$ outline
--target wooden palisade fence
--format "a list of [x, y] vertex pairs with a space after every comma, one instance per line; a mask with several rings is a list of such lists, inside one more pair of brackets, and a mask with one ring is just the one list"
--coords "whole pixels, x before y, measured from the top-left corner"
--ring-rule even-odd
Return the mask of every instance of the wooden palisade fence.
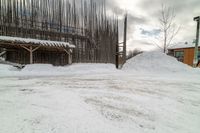
[[71, 0], [0, 0], [0, 35], [4, 36], [8, 36], [28, 38], [56, 41], [62, 41], [69, 42], [75, 45], [76, 47], [73, 52], [73, 62], [82, 62], [115, 63], [116, 61], [116, 52], [118, 41], [118, 18], [114, 15], [108, 17], [106, 11], [106, 6], [104, 1], [96, 3], [92, 0], [75, 0], [69, 1]]

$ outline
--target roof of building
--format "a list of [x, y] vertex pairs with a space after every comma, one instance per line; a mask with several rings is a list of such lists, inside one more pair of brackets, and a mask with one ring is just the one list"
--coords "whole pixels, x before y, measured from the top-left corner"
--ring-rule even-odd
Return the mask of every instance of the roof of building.
[[[194, 48], [195, 46], [195, 44], [193, 43], [188, 43], [190, 44], [186, 43], [182, 43], [180, 44], [174, 45], [168, 48], [169, 50], [176, 49], [181, 49], [190, 48]], [[200, 46], [199, 45], [199, 47], [200, 47]]]
[[15, 42], [30, 45], [28, 44], [34, 45], [54, 47], [64, 47], [71, 48], [75, 48], [75, 45], [73, 45], [67, 42], [56, 41], [42, 40], [35, 39], [25, 38], [16, 37], [4, 36], [0, 36], [0, 41]]

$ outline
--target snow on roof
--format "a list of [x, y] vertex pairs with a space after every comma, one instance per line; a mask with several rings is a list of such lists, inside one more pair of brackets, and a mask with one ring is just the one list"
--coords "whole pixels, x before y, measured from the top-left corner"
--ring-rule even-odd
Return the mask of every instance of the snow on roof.
[[33, 44], [37, 45], [48, 46], [63, 47], [75, 48], [75, 45], [70, 44], [67, 42], [56, 41], [42, 40], [35, 39], [25, 38], [16, 37], [4, 36], [0, 36], [0, 40], [5, 41], [15, 41], [21, 43]]
[[179, 44], [175, 45], [174, 45], [168, 48], [170, 51], [170, 49], [174, 49], [187, 48], [194, 48], [195, 46], [195, 44], [191, 43], [186, 43], [188, 44], [184, 43]]

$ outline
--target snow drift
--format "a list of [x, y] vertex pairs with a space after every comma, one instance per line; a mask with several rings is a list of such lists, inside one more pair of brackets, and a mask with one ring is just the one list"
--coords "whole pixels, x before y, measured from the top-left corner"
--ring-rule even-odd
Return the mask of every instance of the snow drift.
[[85, 63], [75, 64], [77, 63], [68, 66], [60, 67], [56, 67], [52, 65], [48, 64], [37, 64], [27, 65], [21, 70], [8, 65], [4, 65], [0, 64], [0, 77], [5, 76], [56, 76], [63, 75], [61, 76], [68, 75], [78, 75], [82, 74], [86, 75], [97, 74], [112, 74], [110, 75], [118, 74], [122, 74], [133, 73], [139, 75], [148, 73], [152, 74], [169, 73], [173, 73], [173, 74], [178, 72], [184, 74], [199, 72], [200, 72], [200, 69], [194, 69], [191, 67], [182, 63], [177, 61], [174, 57], [169, 56], [163, 53], [157, 52], [147, 52], [139, 55], [127, 61], [122, 70], [122, 71], [116, 69], [114, 64], [97, 64]]
[[6, 76], [13, 75], [15, 72], [20, 71], [18, 69], [12, 66], [3, 64], [0, 64], [0, 76]]
[[178, 61], [177, 60], [176, 58], [172, 57], [160, 52], [155, 52], [156, 51], [152, 52], [147, 52], [140, 54], [133, 58], [127, 61], [127, 62], [122, 69], [132, 71], [147, 72], [154, 73], [171, 72], [183, 72], [192, 70], [192, 67], [189, 66], [182, 63]]
[[87, 75], [94, 74], [103, 74], [116, 73], [117, 69], [115, 69], [115, 65], [111, 64], [93, 64], [87, 63], [89, 64], [84, 63], [82, 64], [74, 64], [66, 66], [60, 67], [54, 66], [50, 64], [37, 64], [27, 65], [22, 69], [21, 70], [16, 68], [9, 65], [0, 64], [0, 77], [7, 76], [48, 76], [73, 75], [77, 74], [78, 75], [83, 74]]

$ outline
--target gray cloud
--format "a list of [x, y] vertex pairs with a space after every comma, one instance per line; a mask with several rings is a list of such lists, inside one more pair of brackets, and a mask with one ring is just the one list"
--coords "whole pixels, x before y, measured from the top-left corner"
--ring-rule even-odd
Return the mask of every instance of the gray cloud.
[[148, 36], [152, 36], [150, 37], [154, 36], [158, 36], [161, 32], [161, 30], [159, 29], [146, 30], [142, 28], [140, 28], [141, 32], [141, 34]]
[[[130, 2], [130, 5], [126, 5], [129, 6], [134, 6], [130, 8], [135, 9], [135, 13], [134, 10], [131, 11], [127, 10], [128, 12], [128, 40], [132, 40], [127, 44], [131, 46], [130, 47], [134, 44], [138, 46], [139, 47], [145, 47], [150, 46], [151, 43], [143, 41], [144, 40], [138, 40], [137, 36], [135, 35], [136, 33], [136, 27], [140, 27], [142, 29], [141, 30], [140, 34], [152, 37], [150, 36], [158, 35], [160, 31], [159, 30], [159, 24], [158, 20], [160, 13], [162, 3], [163, 4], [174, 8], [176, 16], [176, 23], [182, 27], [178, 35], [177, 36], [177, 40], [175, 41], [180, 41], [182, 42], [189, 41], [195, 38], [196, 27], [196, 23], [193, 21], [193, 17], [200, 15], [200, 9], [199, 11], [200, 4], [199, 0], [138, 0], [138, 2], [133, 4], [133, 2], [131, 5], [132, 0], [125, 0]], [[123, 33], [123, 19], [122, 19], [126, 9], [123, 9], [120, 4], [119, 0], [105, 0], [107, 8], [107, 10], [111, 11], [115, 14], [119, 16], [120, 20], [119, 21], [120, 41], [122, 41]], [[141, 26], [145, 25], [151, 28], [151, 25], [153, 30], [145, 29], [145, 27], [141, 27]], [[97, 4], [101, 4], [103, 0], [93, 0], [93, 1], [99, 3]], [[141, 14], [139, 13], [142, 12]]]
[[[127, 36], [130, 37], [135, 37], [135, 27], [137, 26], [146, 25], [153, 28], [158, 27], [158, 29], [159, 29], [159, 25], [158, 19], [159, 17], [162, 4], [174, 8], [175, 14], [176, 14], [176, 18], [175, 20], [177, 25], [181, 25], [182, 28], [176, 37], [175, 41], [185, 42], [186, 41], [190, 41], [194, 39], [195, 38], [196, 26], [196, 22], [193, 21], [193, 17], [198, 16], [200, 15], [200, 4], [199, 0], [141, 0], [137, 2], [137, 5], [130, 4], [130, 6], [137, 7], [137, 10], [141, 11], [144, 16], [140, 16], [134, 15], [134, 12], [130, 12], [129, 19], [129, 30], [128, 34], [132, 34]], [[153, 35], [159, 34], [159, 30], [156, 29], [151, 31], [148, 30], [143, 27], [141, 27], [142, 29], [140, 33], [142, 35], [152, 36]], [[140, 41], [135, 41], [135, 42], [138, 46], [142, 46], [143, 44], [144, 48], [148, 42]], [[134, 43], [132, 40], [130, 46]], [[137, 37], [133, 39], [137, 40]], [[130, 1], [131, 4], [131, 0], [126, 0]], [[141, 45], [138, 44], [140, 43]]]
[[120, 5], [117, 4], [116, 0], [106, 0], [107, 9], [112, 11], [115, 14], [121, 18], [123, 19], [119, 19], [119, 28], [120, 34], [119, 32], [120, 40], [122, 40], [123, 36], [123, 30], [124, 26], [123, 28], [124, 21], [123, 16], [124, 16], [126, 12], [128, 13], [128, 23], [127, 28], [128, 36], [127, 34], [128, 39], [132, 37], [134, 33], [134, 29], [137, 24], [140, 24], [147, 23], [147, 19], [142, 16], [138, 16], [133, 13], [133, 12], [126, 11], [126, 10], [121, 8]]

